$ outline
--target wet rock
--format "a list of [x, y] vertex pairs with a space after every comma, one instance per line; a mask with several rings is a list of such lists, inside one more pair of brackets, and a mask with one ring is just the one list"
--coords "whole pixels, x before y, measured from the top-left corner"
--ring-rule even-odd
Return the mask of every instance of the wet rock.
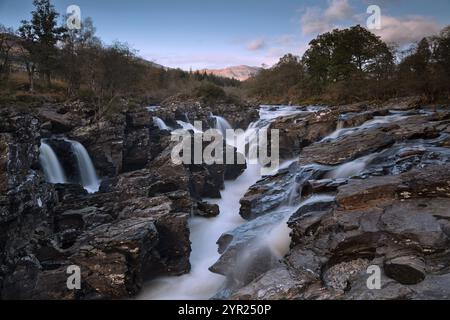
[[[372, 112], [363, 112], [361, 113], [347, 113], [340, 116], [338, 122], [341, 127], [344, 128], [356, 127], [359, 126], [365, 122], [370, 120], [374, 118], [374, 113]], [[377, 115], [381, 115], [380, 113], [377, 113]], [[386, 111], [383, 115], [386, 115]]]
[[146, 277], [141, 270], [152, 263], [154, 259], [152, 251], [158, 240], [158, 234], [152, 218], [132, 218], [114, 223], [102, 225], [85, 233], [77, 242], [75, 246], [79, 248], [76, 253], [69, 258], [74, 264], [80, 266], [86, 292], [92, 291], [104, 298], [118, 298], [135, 294], [142, 284], [142, 277]]
[[312, 276], [310, 273], [306, 272], [294, 276], [286, 267], [282, 266], [271, 270], [266, 273], [245, 287], [234, 293], [229, 299], [232, 300], [291, 300], [297, 298], [305, 287], [305, 283], [310, 283]]
[[288, 169], [284, 170], [273, 176], [269, 176], [264, 178], [251, 187], [240, 201], [241, 206], [240, 210], [240, 214], [244, 219], [251, 220], [267, 213], [284, 203], [288, 202], [292, 192], [291, 187], [295, 180], [298, 168], [295, 164]]
[[448, 164], [443, 166], [429, 166], [422, 169], [415, 169], [400, 175], [394, 176], [375, 177], [365, 180], [353, 180], [346, 185], [339, 187], [339, 191], [337, 197], [338, 204], [344, 209], [351, 210], [372, 205], [374, 203], [394, 199], [397, 197], [404, 199], [417, 198], [430, 196], [437, 197], [448, 197], [450, 194], [450, 168]]
[[198, 205], [198, 210], [197, 215], [202, 216], [208, 218], [210, 218], [218, 216], [220, 212], [218, 205], [206, 203], [207, 202], [199, 202]]
[[333, 141], [327, 141], [311, 145], [311, 146], [304, 148], [300, 156], [299, 164], [304, 165], [312, 162], [325, 165], [338, 165], [372, 153], [383, 149], [391, 145], [395, 142], [394, 138], [389, 134], [385, 132], [381, 128], [379, 129], [368, 130], [354, 133]]
[[70, 138], [79, 142], [87, 149], [91, 157], [95, 167], [99, 172], [100, 176], [112, 176], [116, 175], [122, 171], [123, 155], [124, 135], [125, 121], [124, 117], [119, 116], [112, 120], [99, 122], [94, 125], [89, 125], [77, 128], [69, 133]]
[[45, 107], [38, 110], [38, 116], [43, 123], [48, 123], [48, 130], [54, 134], [66, 133], [79, 126], [82, 124], [81, 118], [80, 118], [73, 113], [61, 108], [55, 110], [55, 106], [50, 106], [46, 108]]
[[33, 264], [30, 262], [23, 262], [6, 278], [2, 294], [2, 299], [7, 300], [14, 300], [18, 299], [23, 300], [71, 300], [76, 299], [77, 295], [75, 290], [71, 290], [67, 289], [67, 267], [64, 267], [53, 270], [41, 271], [39, 265]]
[[162, 101], [161, 108], [155, 111], [154, 115], [162, 119], [167, 123], [174, 126], [176, 125], [176, 120], [186, 121], [190, 122], [197, 121], [202, 121], [206, 127], [210, 128], [213, 124], [211, 120], [211, 114], [224, 117], [229, 121], [233, 128], [246, 130], [250, 123], [258, 119], [258, 114], [257, 106], [244, 104], [222, 103], [221, 102], [210, 104], [196, 100], [182, 100], [176, 97]]
[[247, 220], [251, 220], [268, 213], [282, 205], [292, 205], [298, 203], [302, 197], [307, 196], [310, 189], [309, 180], [313, 180], [324, 173], [321, 168], [313, 166], [301, 168], [298, 164], [294, 163], [287, 169], [281, 170], [276, 174], [272, 176], [268, 176], [263, 178], [250, 188], [240, 201], [241, 206], [240, 211], [240, 215]]
[[235, 290], [242, 287], [272, 268], [278, 264], [278, 258], [271, 249], [270, 242], [266, 241], [270, 233], [278, 224], [282, 222], [288, 212], [282, 211], [263, 216], [244, 224], [236, 229], [226, 233], [221, 236], [218, 241], [220, 258], [214, 265], [210, 267], [210, 271], [227, 277], [227, 290]]
[[337, 110], [326, 109], [316, 112], [307, 112], [279, 118], [270, 125], [269, 130], [279, 130], [280, 142], [279, 149], [281, 159], [289, 159], [298, 155], [302, 149], [310, 144], [323, 138], [331, 133], [335, 130], [337, 121], [339, 114]]
[[338, 264], [334, 265], [326, 270], [323, 275], [323, 279], [326, 286], [336, 291], [340, 291], [342, 292], [347, 290], [352, 280], [356, 274], [366, 272], [367, 268], [369, 265], [369, 261], [365, 259], [359, 259], [350, 261], [342, 262]]
[[402, 284], [407, 285], [413, 285], [422, 282], [425, 278], [425, 265], [423, 260], [417, 257], [413, 256], [405, 256], [403, 257], [399, 257], [385, 261], [384, 270], [387, 276], [397, 281]]

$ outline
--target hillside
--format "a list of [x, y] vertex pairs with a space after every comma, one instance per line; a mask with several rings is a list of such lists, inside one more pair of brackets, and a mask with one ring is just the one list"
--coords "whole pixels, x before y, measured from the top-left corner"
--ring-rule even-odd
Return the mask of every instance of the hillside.
[[246, 80], [252, 76], [257, 74], [262, 68], [257, 67], [253, 67], [244, 65], [239, 65], [241, 66], [234, 66], [222, 69], [204, 69], [199, 71], [201, 72], [205, 72], [208, 74], [212, 74], [218, 76], [229, 78], [233, 78], [241, 81], [245, 81]]

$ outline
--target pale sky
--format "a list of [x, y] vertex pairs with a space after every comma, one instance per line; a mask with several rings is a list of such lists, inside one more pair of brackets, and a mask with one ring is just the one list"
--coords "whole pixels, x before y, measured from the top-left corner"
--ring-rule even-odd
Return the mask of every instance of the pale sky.
[[[92, 17], [97, 30], [97, 34], [106, 44], [118, 40], [130, 44], [142, 57], [169, 67], [178, 67], [184, 69], [220, 68], [235, 65], [244, 65], [259, 66], [263, 64], [273, 65], [283, 54], [290, 53], [301, 55], [305, 51], [310, 40], [320, 33], [325, 32], [337, 27], [347, 27], [358, 23], [365, 26], [369, 16], [366, 12], [368, 5], [378, 5], [381, 10], [382, 29], [376, 32], [385, 40], [405, 44], [419, 40], [423, 37], [436, 33], [445, 26], [450, 24], [450, 0], [248, 0], [130, 0], [126, 1], [112, 0], [54, 0], [53, 4], [62, 15], [69, 5], [75, 4], [81, 8], [82, 18]], [[23, 19], [29, 19], [32, 8], [32, 0], [0, 0], [0, 23], [17, 28]]]

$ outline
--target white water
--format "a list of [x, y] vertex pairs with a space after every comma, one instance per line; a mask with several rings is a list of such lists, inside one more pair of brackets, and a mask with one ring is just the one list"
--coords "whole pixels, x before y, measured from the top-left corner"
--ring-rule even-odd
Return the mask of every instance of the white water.
[[153, 121], [154, 125], [158, 127], [161, 130], [165, 130], [169, 131], [171, 130], [161, 118], [157, 117], [153, 117]]
[[360, 130], [362, 130], [373, 127], [380, 124], [386, 124], [395, 122], [408, 117], [401, 113], [394, 113], [394, 111], [392, 115], [384, 116], [378, 116], [362, 124], [361, 126], [349, 128], [343, 128], [343, 124], [341, 120], [338, 123], [337, 129], [331, 134], [323, 139], [321, 141], [329, 141], [334, 140], [340, 137], [348, 135]]
[[[234, 181], [225, 182], [225, 188], [221, 193], [223, 198], [209, 201], [218, 205], [220, 209], [220, 216], [208, 219], [199, 217], [191, 218], [189, 223], [192, 252], [190, 257], [191, 267], [190, 273], [179, 277], [166, 277], [153, 280], [144, 287], [137, 299], [144, 300], [199, 300], [212, 298], [225, 284], [225, 277], [213, 273], [208, 270], [220, 257], [216, 243], [223, 233], [236, 228], [245, 222], [239, 215], [240, 205], [239, 201], [245, 194], [249, 188], [261, 178], [261, 167], [257, 164], [249, 164], [243, 174]], [[268, 124], [272, 117], [268, 118], [261, 108], [259, 121], [250, 125], [246, 133], [236, 138], [237, 142], [233, 145], [242, 153], [245, 149], [245, 143], [252, 139], [256, 128], [265, 128], [264, 122]], [[176, 121], [185, 129], [196, 130], [189, 122]]]
[[154, 112], [160, 109], [162, 107], [158, 106], [148, 106], [147, 105], [146, 110], [150, 112]]
[[191, 130], [195, 132], [193, 133], [200, 133], [203, 131], [201, 131], [192, 125], [191, 123], [182, 121], [181, 120], [177, 120], [177, 123], [181, 126], [183, 130]]
[[275, 107], [271, 106], [263, 105], [260, 110], [260, 115], [261, 119], [269, 120], [273, 120], [280, 117], [293, 115], [295, 114], [307, 112], [315, 112], [323, 109], [322, 107], [310, 106], [305, 108], [298, 106], [279, 106]]
[[80, 143], [76, 141], [66, 139], [66, 141], [71, 144], [72, 150], [74, 153], [77, 160], [81, 182], [85, 190], [89, 192], [89, 193], [93, 193], [98, 192], [100, 185], [100, 181], [97, 176], [96, 170], [88, 153], [84, 146]]
[[275, 256], [280, 259], [284, 257], [289, 251], [290, 246], [291, 242], [291, 236], [290, 238], [291, 229], [289, 228], [287, 223], [292, 214], [293, 214], [302, 207], [311, 204], [323, 201], [330, 201], [334, 199], [334, 197], [329, 195], [324, 194], [320, 195], [314, 195], [310, 198], [302, 202], [298, 205], [293, 207], [289, 207], [281, 208], [287, 211], [287, 213], [282, 221], [270, 230], [268, 234], [264, 238], [260, 239], [261, 246], [267, 246]]
[[47, 182], [54, 184], [63, 184], [67, 182], [67, 180], [63, 169], [53, 149], [48, 144], [43, 141], [41, 141], [39, 160], [44, 171], [45, 176]]
[[326, 178], [335, 179], [346, 178], [350, 178], [359, 174], [362, 173], [369, 163], [375, 158], [377, 154], [371, 154], [343, 164], [326, 174]]
[[232, 128], [232, 127], [228, 121], [224, 118], [219, 116], [213, 116], [215, 115], [211, 116], [215, 119], [215, 125], [216, 129], [220, 131], [225, 138], [226, 134], [226, 130], [231, 130]]

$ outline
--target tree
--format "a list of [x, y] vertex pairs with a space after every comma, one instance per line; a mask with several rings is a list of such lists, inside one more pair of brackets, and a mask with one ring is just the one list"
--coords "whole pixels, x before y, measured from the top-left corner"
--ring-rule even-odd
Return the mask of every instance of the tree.
[[57, 40], [61, 40], [61, 36], [64, 30], [63, 28], [57, 27], [57, 19], [59, 15], [51, 4], [49, 0], [34, 0], [33, 2], [35, 9], [32, 13], [32, 17], [31, 21], [22, 21], [22, 25], [19, 30], [20, 34], [26, 45], [31, 50], [29, 51], [30, 59], [37, 64], [40, 73], [45, 79], [48, 87], [51, 87], [51, 75], [56, 67], [58, 51], [56, 47]]
[[29, 87], [30, 92], [34, 91], [34, 78], [36, 70], [36, 66], [38, 62], [37, 57], [37, 43], [33, 33], [31, 25], [27, 24], [23, 24], [19, 30], [20, 40], [20, 59], [26, 67], [28, 77]]
[[315, 39], [310, 42], [310, 47], [306, 52], [302, 60], [305, 66], [309, 80], [310, 88], [315, 94], [319, 94], [323, 93], [332, 86], [341, 90], [347, 90], [347, 94], [356, 94], [355, 88], [360, 88], [362, 95], [369, 95], [369, 86], [378, 85], [381, 81], [385, 81], [392, 73], [394, 65], [394, 57], [392, 51], [380, 38], [358, 25], [347, 29], [337, 30], [320, 35]]
[[12, 28], [8, 28], [0, 24], [0, 79], [7, 79], [9, 74], [10, 61], [11, 57], [10, 58], [10, 53], [16, 41], [16, 37]]
[[93, 73], [97, 59], [98, 48], [101, 47], [101, 42], [95, 35], [96, 30], [94, 29], [92, 18], [86, 18], [81, 24], [81, 29], [67, 30], [62, 37], [62, 43], [59, 66], [59, 70], [63, 78], [66, 79], [68, 85], [67, 88], [69, 96], [74, 96], [79, 90], [83, 81], [89, 82], [89, 80], [94, 78]]
[[448, 26], [442, 30], [438, 38], [437, 39], [437, 46], [434, 55], [434, 57], [437, 63], [445, 70], [447, 75], [450, 75], [450, 26]]

